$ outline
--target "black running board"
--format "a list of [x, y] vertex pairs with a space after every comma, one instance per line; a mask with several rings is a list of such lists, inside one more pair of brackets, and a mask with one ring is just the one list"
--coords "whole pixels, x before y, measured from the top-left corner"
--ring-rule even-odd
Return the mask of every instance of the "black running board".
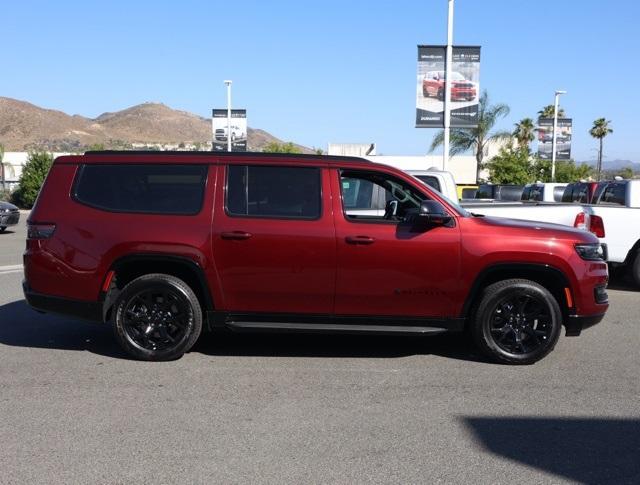
[[352, 324], [318, 323], [267, 322], [239, 321], [226, 321], [225, 326], [235, 331], [273, 331], [290, 332], [313, 333], [337, 333], [389, 335], [394, 334], [432, 335], [448, 332], [445, 328], [422, 326], [378, 325]]

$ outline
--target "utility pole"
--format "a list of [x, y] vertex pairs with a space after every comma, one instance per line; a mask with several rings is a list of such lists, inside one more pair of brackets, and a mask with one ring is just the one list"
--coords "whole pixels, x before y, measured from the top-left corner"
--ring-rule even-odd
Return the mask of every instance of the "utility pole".
[[232, 80], [225, 80], [224, 82], [227, 87], [227, 151], [230, 152], [232, 151], [231, 140], [231, 88]]
[[553, 123], [552, 146], [552, 158], [551, 177], [551, 181], [555, 182], [556, 156], [556, 142], [558, 117], [559, 101], [559, 96], [567, 92], [563, 90], [555, 90], [554, 107], [554, 119]]
[[451, 96], [451, 82], [452, 58], [453, 28], [454, 0], [448, 0], [448, 6], [447, 40], [445, 66], [445, 88], [444, 111], [444, 140], [442, 169], [446, 171], [450, 152], [450, 115], [451, 108], [450, 104]]

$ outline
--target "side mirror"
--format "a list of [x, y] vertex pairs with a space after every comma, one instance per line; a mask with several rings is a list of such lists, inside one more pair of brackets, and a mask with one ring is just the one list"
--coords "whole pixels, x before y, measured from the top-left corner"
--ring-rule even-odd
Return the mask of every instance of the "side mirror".
[[444, 207], [440, 202], [432, 200], [426, 200], [421, 202], [418, 214], [415, 221], [423, 225], [442, 226], [451, 222], [452, 218], [446, 211]]

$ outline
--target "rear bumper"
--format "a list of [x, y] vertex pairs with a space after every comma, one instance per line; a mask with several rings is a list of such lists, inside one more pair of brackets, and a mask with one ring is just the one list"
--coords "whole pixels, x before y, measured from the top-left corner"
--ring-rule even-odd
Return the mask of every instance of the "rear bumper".
[[601, 322], [605, 315], [605, 313], [600, 314], [585, 316], [572, 315], [568, 315], [564, 323], [566, 331], [566, 336], [579, 336], [583, 330], [593, 326]]
[[74, 300], [35, 292], [30, 289], [26, 281], [23, 281], [23, 290], [26, 301], [31, 307], [40, 312], [61, 314], [101, 323], [103, 322], [103, 307], [102, 302], [97, 302]]

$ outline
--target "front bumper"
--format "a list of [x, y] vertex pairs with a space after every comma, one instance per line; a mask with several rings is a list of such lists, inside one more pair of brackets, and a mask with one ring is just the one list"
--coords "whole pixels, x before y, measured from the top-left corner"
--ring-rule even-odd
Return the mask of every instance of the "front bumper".
[[583, 330], [593, 326], [601, 322], [605, 315], [605, 313], [585, 316], [573, 315], [568, 315], [564, 322], [566, 332], [565, 333], [566, 336], [579, 336]]
[[23, 281], [23, 290], [26, 301], [31, 307], [40, 312], [61, 314], [101, 323], [103, 322], [103, 304], [99, 301], [96, 302], [75, 300], [49, 295], [38, 293], [30, 289], [26, 281]]

